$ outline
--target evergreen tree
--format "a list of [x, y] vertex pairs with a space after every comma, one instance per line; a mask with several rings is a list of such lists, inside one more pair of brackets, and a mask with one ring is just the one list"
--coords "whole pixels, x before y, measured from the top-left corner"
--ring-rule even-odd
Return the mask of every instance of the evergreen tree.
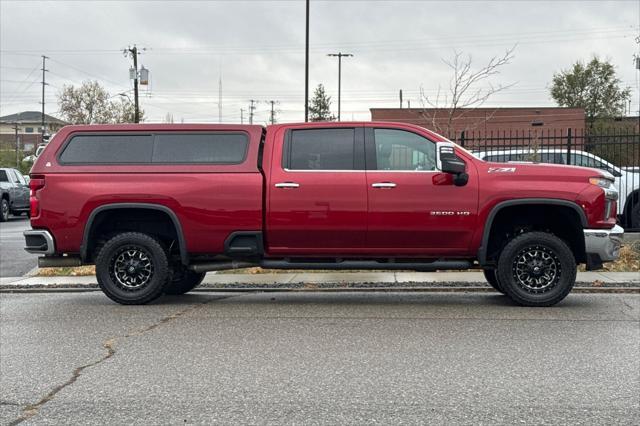
[[315, 90], [312, 98], [309, 104], [309, 117], [310, 121], [335, 121], [336, 117], [332, 114], [330, 109], [331, 103], [331, 97], [326, 95], [325, 89], [323, 85], [319, 84]]

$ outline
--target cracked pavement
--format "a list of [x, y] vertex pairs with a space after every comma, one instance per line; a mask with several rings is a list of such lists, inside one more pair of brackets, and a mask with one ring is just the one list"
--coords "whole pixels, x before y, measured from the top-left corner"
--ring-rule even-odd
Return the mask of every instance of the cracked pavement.
[[498, 294], [458, 293], [253, 293], [235, 294], [210, 292], [163, 299], [149, 306], [119, 306], [99, 293], [0, 294], [0, 424], [118, 424], [303, 423], [307, 424], [382, 423], [540, 423], [639, 424], [640, 416], [640, 294], [573, 294], [555, 308], [519, 308]]

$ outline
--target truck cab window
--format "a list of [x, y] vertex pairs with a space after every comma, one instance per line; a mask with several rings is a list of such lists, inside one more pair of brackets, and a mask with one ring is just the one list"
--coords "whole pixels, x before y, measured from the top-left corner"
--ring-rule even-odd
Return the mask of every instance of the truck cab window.
[[435, 144], [429, 140], [416, 134], [407, 131], [392, 129], [374, 129], [377, 170], [399, 170], [430, 171], [436, 169], [436, 153]]

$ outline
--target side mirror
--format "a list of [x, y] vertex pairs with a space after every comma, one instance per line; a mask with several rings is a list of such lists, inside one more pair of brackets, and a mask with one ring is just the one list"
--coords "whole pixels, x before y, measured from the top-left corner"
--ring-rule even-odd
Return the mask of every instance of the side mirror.
[[447, 173], [455, 175], [453, 181], [456, 186], [463, 186], [467, 184], [469, 177], [466, 171], [466, 164], [463, 160], [456, 156], [453, 146], [449, 145], [440, 145], [438, 151], [438, 157], [441, 171]]

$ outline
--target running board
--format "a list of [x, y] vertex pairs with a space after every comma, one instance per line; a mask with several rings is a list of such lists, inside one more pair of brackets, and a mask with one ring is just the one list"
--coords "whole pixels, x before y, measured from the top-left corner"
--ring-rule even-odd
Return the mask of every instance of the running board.
[[425, 263], [411, 262], [396, 262], [358, 261], [324, 262], [294, 262], [283, 260], [264, 260], [259, 263], [261, 267], [267, 269], [289, 269], [312, 270], [316, 269], [335, 270], [404, 270], [425, 271], [448, 270], [463, 270], [471, 268], [473, 266], [472, 262], [466, 261], [437, 261]]
[[189, 269], [198, 273], [212, 271], [228, 270], [255, 267], [259, 266], [265, 269], [287, 269], [310, 270], [402, 270], [425, 271], [448, 270], [464, 270], [469, 269], [474, 265], [469, 261], [437, 261], [425, 263], [419, 262], [384, 262], [360, 260], [356, 261], [324, 262], [300, 262], [285, 260], [267, 260], [257, 262], [241, 261], [226, 261], [216, 262], [196, 263], [189, 265]]

